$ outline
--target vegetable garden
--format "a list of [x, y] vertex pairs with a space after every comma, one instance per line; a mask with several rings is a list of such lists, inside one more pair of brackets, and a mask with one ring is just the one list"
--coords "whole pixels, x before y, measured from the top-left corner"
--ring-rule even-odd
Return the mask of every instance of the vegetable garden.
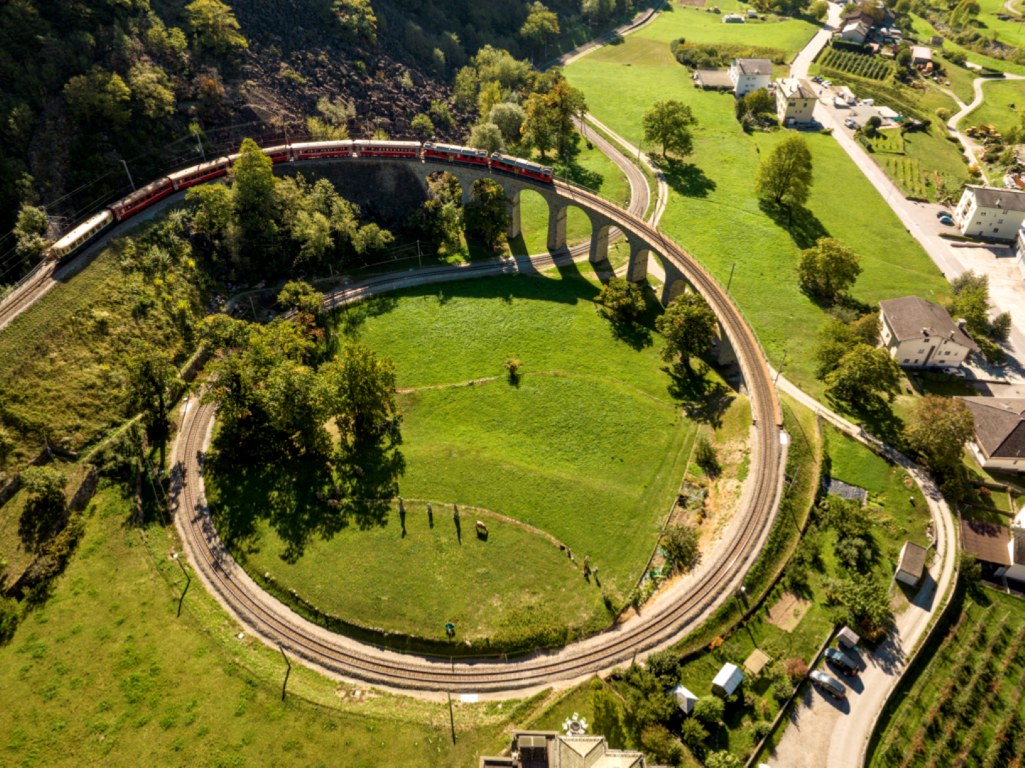
[[892, 71], [891, 63], [872, 56], [826, 48], [818, 62], [820, 66], [861, 77], [876, 80], [884, 80]]
[[1025, 662], [1025, 607], [1013, 598], [988, 591], [976, 597], [984, 604], [970, 603], [960, 611], [954, 610], [954, 621], [947, 631], [929, 642], [935, 647], [923, 649], [922, 659], [931, 659], [908, 683], [904, 694], [892, 697], [901, 703], [883, 715], [883, 721], [890, 720], [883, 737], [876, 745], [870, 763], [874, 768], [912, 768], [937, 766], [995, 768], [999, 766], [1021, 766], [1025, 753], [1025, 734], [1021, 714], [1022, 675]]

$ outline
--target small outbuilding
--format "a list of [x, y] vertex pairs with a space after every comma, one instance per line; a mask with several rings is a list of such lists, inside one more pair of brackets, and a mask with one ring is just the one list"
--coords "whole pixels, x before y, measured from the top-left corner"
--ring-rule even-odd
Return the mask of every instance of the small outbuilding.
[[742, 665], [752, 676], [756, 676], [770, 663], [771, 658], [761, 650], [756, 648], [752, 652]]
[[1013, 544], [1009, 529], [1005, 526], [967, 518], [962, 518], [959, 525], [961, 545], [962, 550], [981, 561], [995, 564], [999, 566], [1011, 566], [1013, 562], [1011, 555], [1013, 551]]
[[855, 632], [845, 625], [837, 635], [838, 643], [848, 648], [856, 648], [860, 638]]
[[924, 46], [912, 46], [912, 64], [915, 66], [925, 65], [931, 62], [931, 49]]
[[744, 676], [740, 669], [735, 665], [731, 663], [726, 663], [714, 679], [712, 685], [712, 692], [723, 698], [727, 698], [733, 694], [744, 680]]
[[901, 550], [895, 576], [896, 580], [911, 587], [917, 585], [923, 573], [927, 554], [927, 549], [909, 541], [904, 544]]
[[677, 702], [679, 707], [683, 713], [689, 715], [693, 709], [698, 700], [697, 696], [691, 692], [681, 684], [678, 684], [672, 689], [671, 694]]

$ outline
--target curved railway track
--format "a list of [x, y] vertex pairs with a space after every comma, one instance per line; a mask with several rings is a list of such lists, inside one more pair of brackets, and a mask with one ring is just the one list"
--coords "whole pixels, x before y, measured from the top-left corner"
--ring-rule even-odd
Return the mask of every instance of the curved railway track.
[[[560, 193], [583, 205], [597, 208], [654, 243], [660, 243], [662, 256], [673, 261], [712, 306], [732, 342], [750, 391], [757, 436], [741, 519], [696, 587], [669, 604], [660, 603], [632, 622], [549, 653], [538, 653], [511, 661], [469, 660], [455, 662], [379, 649], [326, 631], [296, 615], [257, 586], [236, 563], [217, 535], [202, 493], [202, 452], [214, 412], [210, 404], [188, 408], [175, 452], [178, 510], [175, 518], [190, 557], [206, 584], [218, 593], [231, 612], [266, 641], [287, 648], [310, 664], [337, 674], [395, 688], [458, 691], [509, 691], [579, 677], [628, 661], [632, 655], [666, 644], [681, 636], [729, 595], [757, 553], [758, 547], [774, 517], [781, 480], [781, 413], [769, 369], [755, 338], [736, 307], [714, 279], [687, 254], [637, 217], [595, 196], [557, 182]], [[394, 277], [337, 293], [330, 298], [336, 305], [395, 287], [410, 278]], [[485, 263], [461, 268], [463, 274], [495, 268]]]

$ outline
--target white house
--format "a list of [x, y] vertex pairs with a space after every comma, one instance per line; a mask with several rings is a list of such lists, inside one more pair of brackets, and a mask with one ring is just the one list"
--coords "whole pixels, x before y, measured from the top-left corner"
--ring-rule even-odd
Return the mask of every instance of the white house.
[[1025, 229], [1023, 229], [1018, 231], [1015, 248], [1015, 254], [1016, 262], [1022, 274], [1022, 277], [1025, 278]]
[[771, 60], [763, 58], [737, 58], [732, 61], [729, 71], [730, 78], [734, 85], [734, 91], [737, 96], [745, 96], [749, 93], [769, 86], [773, 71]]
[[1025, 472], [1025, 398], [977, 397], [963, 397], [962, 399], [974, 416], [975, 440], [969, 444], [970, 451], [984, 469], [1012, 472]]
[[954, 213], [954, 220], [963, 235], [1012, 241], [1015, 240], [1025, 218], [1025, 191], [977, 185], [967, 185]]
[[798, 124], [811, 122], [817, 98], [816, 94], [812, 87], [796, 78], [784, 78], [777, 81], [776, 95], [777, 113], [780, 123], [785, 124], [789, 121]]
[[927, 553], [926, 549], [907, 540], [902, 548], [895, 576], [897, 581], [912, 587], [918, 584], [924, 570]]
[[731, 697], [745, 678], [742, 672], [736, 665], [726, 662], [714, 679], [712, 685], [712, 692], [723, 698]]
[[841, 40], [858, 44], [864, 44], [872, 27], [861, 21], [852, 21], [844, 26], [839, 36]]
[[963, 321], [955, 323], [944, 307], [914, 296], [880, 301], [881, 331], [882, 344], [901, 367], [920, 368], [934, 366], [957, 367], [973, 352], [981, 352], [980, 348], [964, 330]]

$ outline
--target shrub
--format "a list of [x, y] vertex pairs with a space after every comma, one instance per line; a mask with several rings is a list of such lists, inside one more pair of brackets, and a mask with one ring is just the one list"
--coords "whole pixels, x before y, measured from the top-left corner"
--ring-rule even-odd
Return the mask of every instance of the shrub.
[[681, 726], [681, 737], [684, 743], [693, 749], [697, 747], [707, 738], [709, 734], [706, 728], [696, 719], [691, 717], [684, 720]]
[[446, 102], [436, 99], [431, 101], [430, 116], [434, 123], [442, 129], [447, 130], [451, 128], [454, 123], [454, 120]]
[[765, 676], [772, 686], [773, 692], [773, 697], [781, 704], [787, 700], [794, 693], [794, 686], [783, 665], [778, 662], [774, 662], [765, 670]]
[[517, 379], [518, 375], [518, 371], [522, 363], [518, 359], [509, 357], [504, 364], [504, 367], [508, 374], [510, 379], [513, 380]]
[[623, 278], [613, 277], [602, 288], [596, 301], [607, 309], [611, 315], [620, 320], [632, 320], [646, 309], [643, 295], [637, 285]]
[[433, 137], [435, 133], [434, 125], [426, 114], [420, 113], [413, 117], [410, 126], [413, 131], [419, 138], [424, 139]]
[[685, 572], [691, 570], [700, 560], [700, 554], [698, 546], [698, 534], [696, 529], [682, 525], [671, 527], [667, 532], [662, 541], [662, 546], [680, 569]]
[[809, 671], [807, 666], [801, 658], [796, 657], [787, 660], [784, 664], [784, 670], [792, 683], [797, 684], [807, 676]]
[[725, 750], [709, 753], [705, 760], [705, 764], [706, 768], [742, 768], [743, 764], [742, 760], [737, 756]]
[[695, 704], [692, 713], [693, 717], [700, 721], [710, 724], [718, 723], [722, 719], [725, 709], [725, 704], [721, 699], [715, 696], [707, 696], [699, 699]]
[[942, 122], [946, 123], [951, 118], [951, 114], [949, 110], [945, 108], [939, 108], [935, 111], [937, 116]]
[[695, 461], [708, 475], [712, 476], [718, 474], [720, 467], [716, 449], [707, 438], [703, 436], [698, 439], [695, 448]]

